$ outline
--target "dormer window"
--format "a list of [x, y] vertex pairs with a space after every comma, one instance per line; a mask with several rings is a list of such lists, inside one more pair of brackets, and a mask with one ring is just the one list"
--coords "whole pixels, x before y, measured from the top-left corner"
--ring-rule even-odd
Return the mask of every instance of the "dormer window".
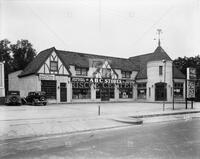
[[122, 71], [122, 78], [131, 78], [131, 72], [129, 71]]
[[58, 62], [56, 61], [50, 61], [50, 71], [57, 72], [58, 70]]
[[83, 76], [87, 76], [87, 68], [76, 67], [75, 69], [76, 71], [76, 75]]
[[107, 68], [102, 68], [102, 77], [106, 78], [110, 78], [111, 76], [111, 69]]

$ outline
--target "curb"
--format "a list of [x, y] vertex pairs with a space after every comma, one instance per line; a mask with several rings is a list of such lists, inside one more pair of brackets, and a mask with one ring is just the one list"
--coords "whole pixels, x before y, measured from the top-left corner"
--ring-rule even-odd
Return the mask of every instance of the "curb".
[[135, 118], [141, 118], [156, 117], [163, 116], [178, 115], [189, 114], [196, 113], [200, 113], [200, 110], [196, 111], [191, 111], [187, 112], [189, 111], [185, 112], [178, 112], [164, 113], [151, 114], [143, 115], [138, 115], [130, 116], [128, 117]]
[[143, 124], [143, 120], [139, 118], [125, 117], [127, 118], [123, 118], [113, 119], [115, 121], [129, 124], [138, 125]]

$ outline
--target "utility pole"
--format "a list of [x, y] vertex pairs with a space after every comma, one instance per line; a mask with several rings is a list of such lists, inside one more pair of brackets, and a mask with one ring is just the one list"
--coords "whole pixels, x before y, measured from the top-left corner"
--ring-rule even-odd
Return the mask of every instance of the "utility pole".
[[165, 111], [165, 103], [166, 97], [167, 93], [166, 95], [167, 91], [166, 84], [166, 60], [163, 59], [162, 61], [164, 65], [164, 92], [163, 105], [163, 111]]

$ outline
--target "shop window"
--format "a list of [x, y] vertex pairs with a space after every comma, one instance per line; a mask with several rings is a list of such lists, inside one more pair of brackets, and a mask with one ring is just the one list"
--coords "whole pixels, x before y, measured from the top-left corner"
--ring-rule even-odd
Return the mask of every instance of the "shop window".
[[131, 78], [131, 72], [127, 71], [122, 71], [122, 78]]
[[58, 62], [56, 61], [50, 61], [50, 71], [56, 71], [54, 72], [58, 71]]
[[183, 98], [183, 83], [174, 83], [174, 98]]
[[73, 88], [73, 92], [72, 97], [74, 99], [90, 99], [91, 97], [91, 92], [90, 88]]
[[146, 83], [138, 83], [137, 88], [137, 95], [138, 99], [146, 99]]
[[159, 66], [159, 75], [163, 75], [163, 66]]
[[76, 75], [85, 76], [87, 76], [87, 68], [83, 68], [77, 67], [75, 68], [76, 72]]
[[119, 98], [127, 99], [128, 98], [133, 98], [133, 89], [131, 88], [120, 88], [119, 91]]

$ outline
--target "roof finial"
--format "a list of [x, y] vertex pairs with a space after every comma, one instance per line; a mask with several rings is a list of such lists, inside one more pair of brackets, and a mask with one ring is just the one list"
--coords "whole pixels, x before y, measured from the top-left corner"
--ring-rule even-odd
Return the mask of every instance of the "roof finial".
[[160, 34], [162, 33], [162, 29], [157, 29], [158, 39], [158, 46], [162, 45], [161, 44], [160, 39]]

